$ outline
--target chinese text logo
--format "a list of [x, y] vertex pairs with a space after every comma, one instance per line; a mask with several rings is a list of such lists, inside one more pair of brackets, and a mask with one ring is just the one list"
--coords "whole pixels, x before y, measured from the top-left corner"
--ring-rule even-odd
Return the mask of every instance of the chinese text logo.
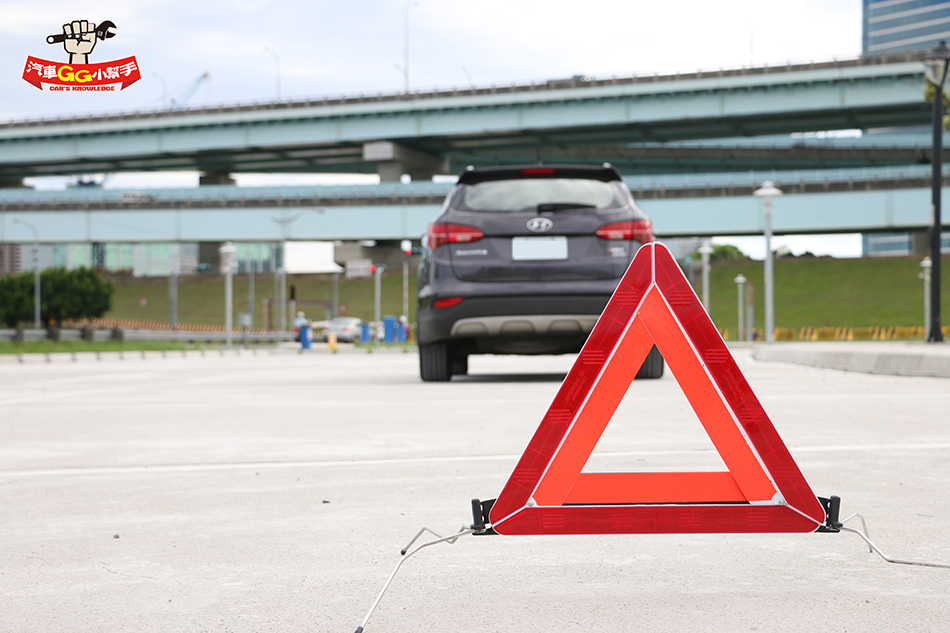
[[48, 44], [62, 43], [65, 51], [69, 56], [68, 63], [51, 61], [28, 56], [22, 78], [43, 91], [119, 91], [139, 80], [141, 76], [134, 56], [112, 61], [95, 64], [89, 63], [89, 57], [99, 41], [114, 37], [115, 33], [110, 30], [116, 28], [113, 22], [105, 21], [98, 25], [84, 20], [63, 24], [63, 33], [46, 37]]

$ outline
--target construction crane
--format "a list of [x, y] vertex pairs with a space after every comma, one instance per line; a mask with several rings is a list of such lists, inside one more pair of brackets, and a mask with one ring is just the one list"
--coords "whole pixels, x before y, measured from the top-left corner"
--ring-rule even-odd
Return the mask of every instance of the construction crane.
[[210, 74], [206, 72], [201, 75], [187, 88], [179, 94], [177, 98], [170, 99], [170, 108], [184, 107], [193, 96], [201, 85], [210, 78]]

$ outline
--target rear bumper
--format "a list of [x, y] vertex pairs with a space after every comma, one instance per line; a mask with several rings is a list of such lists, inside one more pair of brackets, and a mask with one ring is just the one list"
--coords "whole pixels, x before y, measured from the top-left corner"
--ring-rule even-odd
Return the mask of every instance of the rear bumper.
[[594, 315], [524, 315], [516, 316], [476, 317], [460, 319], [453, 324], [450, 333], [451, 338], [463, 338], [487, 336], [524, 336], [541, 335], [564, 336], [590, 333], [598, 317]]
[[519, 339], [527, 341], [539, 341], [545, 339], [582, 340], [586, 338], [610, 298], [610, 294], [598, 295], [576, 295], [505, 297], [481, 297], [467, 298], [455, 307], [421, 309], [418, 315], [418, 338], [420, 345], [456, 341], [476, 342], [485, 339]]

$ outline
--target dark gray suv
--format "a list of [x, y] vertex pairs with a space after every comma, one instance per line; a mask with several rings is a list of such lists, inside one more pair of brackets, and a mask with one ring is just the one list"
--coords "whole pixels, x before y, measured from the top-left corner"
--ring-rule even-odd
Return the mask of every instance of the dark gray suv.
[[[470, 354], [558, 354], [579, 352], [640, 245], [653, 240], [652, 223], [636, 205], [620, 175], [612, 166], [538, 166], [466, 169], [427, 230], [419, 272], [418, 333], [421, 378], [425, 381], [445, 381], [466, 373]], [[663, 372], [663, 359], [654, 348], [637, 377], [659, 378]]]

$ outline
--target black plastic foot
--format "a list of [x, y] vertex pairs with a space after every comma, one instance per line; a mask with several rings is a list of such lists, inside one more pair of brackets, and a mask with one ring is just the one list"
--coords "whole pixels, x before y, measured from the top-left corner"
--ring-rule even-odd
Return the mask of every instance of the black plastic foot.
[[475, 535], [491, 535], [498, 534], [490, 527], [490, 520], [489, 515], [495, 499], [482, 501], [476, 498], [471, 500], [473, 519], [473, 523], [470, 527], [474, 532]]
[[840, 505], [840, 497], [833, 495], [828, 498], [818, 498], [824, 508], [826, 516], [825, 524], [818, 528], [816, 532], [830, 532], [835, 533], [839, 532], [843, 524], [839, 521]]

